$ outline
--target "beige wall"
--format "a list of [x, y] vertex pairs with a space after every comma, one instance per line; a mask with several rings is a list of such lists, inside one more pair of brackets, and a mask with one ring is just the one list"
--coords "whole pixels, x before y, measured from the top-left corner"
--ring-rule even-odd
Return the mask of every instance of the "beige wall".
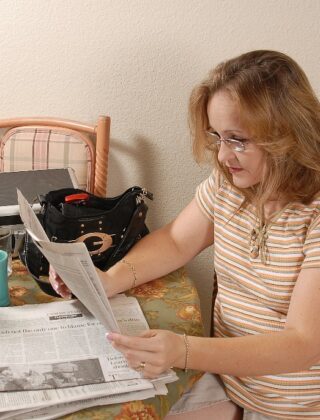
[[[6, 0], [0, 0], [0, 51], [1, 55], [0, 78], [1, 105], [0, 118], [13, 116], [36, 115], [58, 116], [91, 122], [101, 113], [108, 113], [112, 118], [111, 170], [108, 190], [114, 194], [133, 184], [145, 186], [155, 194], [155, 202], [150, 206], [149, 225], [154, 228], [170, 220], [192, 197], [196, 186], [209, 172], [208, 168], [200, 168], [192, 161], [186, 116], [188, 96], [193, 85], [205, 76], [208, 70], [221, 60], [252, 49], [275, 49], [288, 53], [303, 66], [318, 93], [320, 89], [319, 30], [320, 0]], [[199, 289], [208, 326], [212, 270], [209, 251], [190, 264], [189, 269]]]

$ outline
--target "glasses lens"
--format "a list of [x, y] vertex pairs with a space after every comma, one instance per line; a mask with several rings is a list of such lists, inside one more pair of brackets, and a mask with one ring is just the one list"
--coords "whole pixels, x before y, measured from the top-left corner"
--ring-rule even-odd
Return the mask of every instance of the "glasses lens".
[[221, 139], [218, 134], [214, 132], [206, 131], [207, 137], [209, 138], [210, 142], [211, 143], [215, 146], [220, 146], [221, 142]]
[[245, 147], [243, 142], [233, 139], [226, 139], [225, 141], [228, 145], [233, 151], [240, 152], [244, 151]]
[[218, 147], [220, 146], [222, 141], [230, 148], [234, 151], [239, 152], [241, 152], [245, 150], [245, 146], [243, 142], [235, 139], [222, 139], [218, 134], [214, 132], [206, 131], [207, 136], [209, 137], [210, 141], [214, 146]]

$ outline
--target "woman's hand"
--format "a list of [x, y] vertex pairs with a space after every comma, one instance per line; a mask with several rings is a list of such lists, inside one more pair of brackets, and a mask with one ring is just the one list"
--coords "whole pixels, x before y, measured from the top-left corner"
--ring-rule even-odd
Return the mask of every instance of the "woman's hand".
[[111, 333], [107, 334], [107, 339], [111, 341], [114, 348], [123, 353], [130, 367], [137, 370], [141, 370], [145, 378], [155, 378], [172, 367], [184, 368], [185, 356], [186, 351], [183, 336], [164, 330], [146, 330], [138, 336], [126, 336], [115, 333]]
[[51, 265], [50, 264], [49, 271], [49, 280], [51, 284], [51, 285], [57, 294], [66, 299], [71, 299], [72, 294], [69, 288], [68, 288], [60, 277]]
[[[71, 299], [72, 295], [72, 293], [70, 290], [57, 273], [51, 265], [50, 264], [49, 271], [49, 280], [51, 284], [51, 285], [57, 294], [66, 299]], [[96, 269], [97, 273], [101, 280], [106, 293], [109, 298], [111, 295], [107, 289], [107, 282], [108, 276], [107, 272], [104, 272], [97, 268]]]

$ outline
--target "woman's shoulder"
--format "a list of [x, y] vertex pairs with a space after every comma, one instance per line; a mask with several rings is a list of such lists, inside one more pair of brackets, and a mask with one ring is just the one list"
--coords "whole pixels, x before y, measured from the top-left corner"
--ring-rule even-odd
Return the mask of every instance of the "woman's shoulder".
[[320, 190], [314, 197], [311, 203], [305, 208], [305, 212], [309, 212], [311, 215], [310, 220], [311, 218], [311, 223], [309, 224], [313, 225], [315, 224], [319, 225], [320, 217]]
[[225, 191], [232, 192], [237, 195], [238, 195], [243, 198], [243, 195], [236, 189], [235, 189], [225, 176], [217, 169], [214, 169], [208, 177], [202, 182], [205, 183], [216, 193], [223, 190]]
[[242, 204], [245, 198], [244, 194], [232, 185], [226, 177], [220, 172], [216, 170], [212, 175], [214, 180], [215, 186], [215, 194], [218, 201], [230, 201], [234, 202], [237, 207]]
[[303, 203], [295, 202], [290, 204], [287, 209], [289, 215], [287, 215], [290, 219], [299, 220], [304, 223], [308, 225], [313, 225], [315, 222], [320, 220], [320, 191], [314, 197], [311, 202], [307, 204]]
[[239, 193], [219, 171], [215, 170], [197, 187], [196, 197], [201, 208], [206, 208], [206, 212], [210, 208], [210, 214], [216, 213], [215, 212], [218, 207], [220, 212], [226, 212], [232, 214], [240, 207], [245, 197]]
[[293, 206], [298, 212], [305, 213], [307, 214], [311, 212], [317, 214], [319, 211], [320, 213], [320, 191], [317, 193], [316, 193], [312, 200], [307, 204], [301, 203], [293, 203]]

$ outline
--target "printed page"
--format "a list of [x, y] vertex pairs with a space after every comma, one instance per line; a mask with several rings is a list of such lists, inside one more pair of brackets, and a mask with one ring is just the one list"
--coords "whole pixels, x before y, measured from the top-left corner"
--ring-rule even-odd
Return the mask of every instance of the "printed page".
[[120, 352], [116, 351], [105, 337], [103, 326], [91, 315], [79, 301], [61, 301], [47, 304], [0, 308], [0, 366], [1, 374], [0, 391], [6, 391], [0, 393], [0, 412], [25, 408], [44, 407], [53, 404], [69, 401], [74, 401], [106, 395], [111, 395], [145, 389], [154, 390], [153, 384], [148, 380], [142, 379], [140, 373], [128, 367], [126, 360]]
[[36, 216], [34, 211], [19, 189], [17, 189], [17, 193], [19, 208], [20, 215], [22, 222], [23, 220], [24, 225], [28, 231], [32, 232], [32, 237], [36, 239], [36, 240], [40, 240], [49, 241], [49, 240], [41, 224]]
[[148, 390], [134, 391], [127, 393], [104, 396], [96, 398], [82, 400], [66, 403], [57, 404], [43, 408], [30, 411], [28, 410], [15, 410], [11, 412], [0, 413], [0, 420], [5, 420], [9, 419], [14, 420], [32, 420], [30, 419], [39, 420], [46, 420], [59, 418], [64, 415], [68, 414], [87, 408], [106, 405], [114, 404], [147, 399], [155, 396], [155, 391], [152, 389], [146, 389]]
[[[30, 305], [0, 308], [0, 368], [9, 367], [22, 374], [30, 370], [41, 374], [52, 369], [53, 364], [62, 363], [67, 361], [77, 364], [79, 373], [86, 371], [86, 377], [99, 377], [98, 368], [102, 373], [105, 381], [139, 378], [140, 374], [134, 370], [129, 368], [123, 355], [114, 348], [105, 336], [105, 330], [102, 324], [88, 312], [81, 302], [75, 300], [54, 302], [38, 305]], [[136, 316], [134, 308], [131, 312], [132, 317]], [[128, 314], [131, 311], [128, 304]], [[90, 374], [90, 369], [95, 373]], [[86, 360], [86, 364], [81, 363]]]
[[120, 331], [112, 312], [111, 308], [98, 275], [86, 247], [83, 243], [70, 243], [70, 244], [50, 242], [38, 219], [27, 201], [18, 189], [18, 200], [21, 218], [28, 232], [34, 240], [38, 247], [68, 287], [72, 292], [102, 324], [106, 327], [107, 331]]
[[41, 251], [71, 291], [105, 327], [107, 331], [111, 331], [120, 332], [119, 328], [112, 311], [110, 304], [91, 259], [86, 247], [83, 243], [75, 243], [69, 244], [41, 241], [36, 242]]
[[50, 389], [43, 391], [30, 391], [8, 392], [0, 392], [0, 412], [7, 412], [11, 410], [15, 410], [31, 408], [44, 407], [65, 402], [79, 401], [80, 400], [109, 395], [113, 395], [146, 389], [154, 389], [150, 381], [142, 379], [134, 379], [136, 380], [116, 381], [99, 384], [95, 384], [62, 389]]
[[35, 383], [40, 381], [39, 377], [45, 364], [49, 365], [51, 370], [55, 363], [70, 363], [76, 371], [81, 371], [86, 364], [88, 372], [95, 372], [98, 365], [102, 373], [104, 383], [82, 384], [75, 383], [65, 388], [63, 384], [52, 389], [41, 390], [35, 387], [31, 390], [0, 393], [0, 411], [42, 408], [50, 405], [87, 399], [131, 392], [138, 390], [153, 390], [156, 385], [159, 394], [167, 391], [164, 384], [177, 379], [175, 373], [170, 371], [161, 376], [155, 383], [141, 378], [141, 374], [129, 368], [122, 354], [115, 351], [111, 345], [105, 338], [105, 331], [120, 331], [125, 334], [135, 335], [148, 327], [146, 320], [136, 299], [132, 297], [118, 296], [108, 300], [89, 254], [84, 244], [78, 243], [64, 244], [50, 242], [33, 211], [22, 195], [18, 193], [22, 219], [30, 235], [34, 238], [35, 242], [70, 289], [86, 307], [91, 314], [77, 301], [64, 301], [47, 304], [8, 308], [0, 308], [0, 366], [6, 367], [19, 364], [24, 373], [32, 371]]

